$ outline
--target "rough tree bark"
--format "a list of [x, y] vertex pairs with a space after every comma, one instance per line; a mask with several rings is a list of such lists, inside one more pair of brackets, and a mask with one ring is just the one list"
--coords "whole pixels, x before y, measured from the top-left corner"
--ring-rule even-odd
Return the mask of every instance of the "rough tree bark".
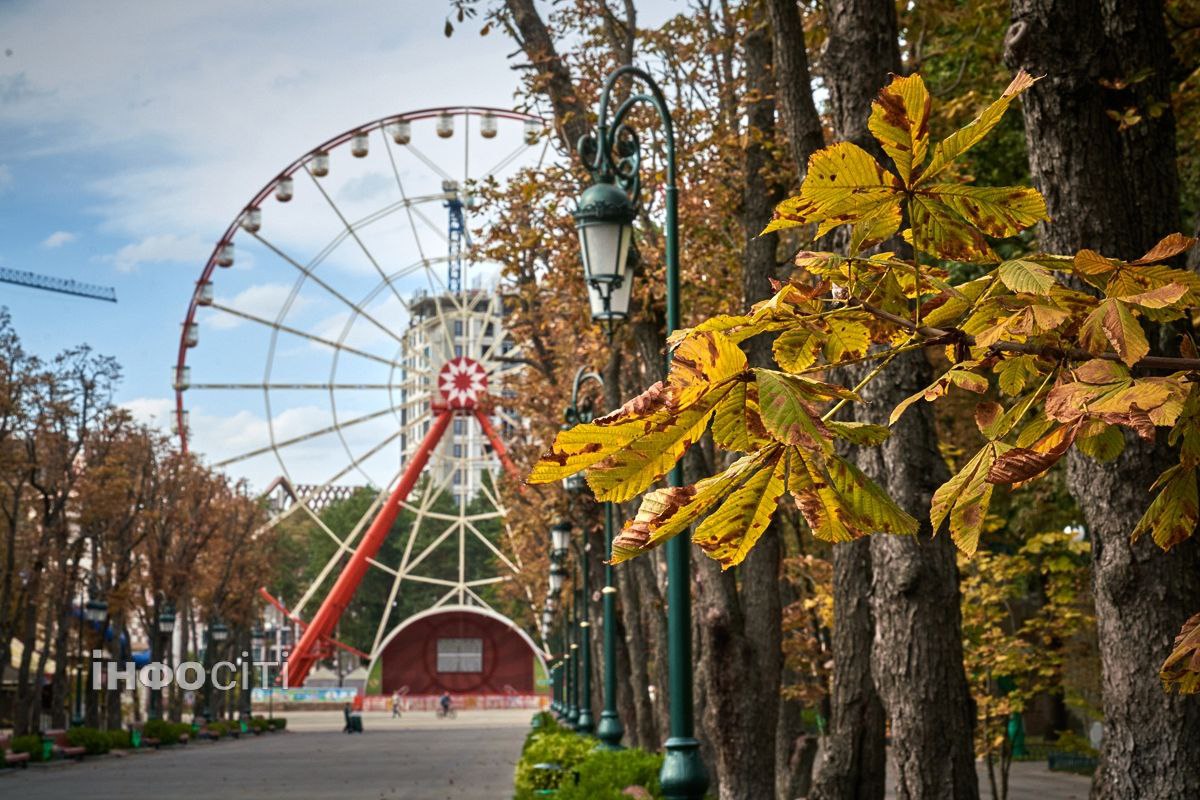
[[[697, 608], [700, 636], [701, 674], [705, 683], [703, 717], [706, 738], [716, 759], [709, 767], [721, 800], [758, 800], [775, 796], [775, 746], [764, 743], [764, 735], [776, 732], [779, 713], [778, 699], [782, 672], [780, 582], [781, 542], [773, 524], [737, 571], [723, 572], [713, 560], [699, 557]], [[748, 306], [773, 294], [769, 279], [775, 276], [777, 236], [758, 237], [784, 192], [772, 175], [778, 170], [769, 148], [775, 136], [775, 82], [772, 70], [773, 48], [764, 2], [754, 3], [742, 45], [747, 96], [741, 220], [745, 236], [743, 263], [743, 302]], [[751, 350], [749, 358], [762, 364], [770, 354]]]
[[[834, 665], [829, 733], [825, 738], [811, 796], [817, 800], [877, 800], [884, 796], [886, 755], [884, 738], [885, 712], [870, 672], [875, 624], [871, 603], [872, 559], [869, 539], [835, 546], [833, 554], [835, 612], [832, 647]], [[835, 141], [849, 140], [878, 155], [878, 149], [866, 126], [870, 105], [889, 72], [898, 71], [899, 61], [895, 16], [880, 0], [835, 0], [826, 6], [828, 40], [821, 64], [829, 93], [829, 105]]]
[[[1024, 120], [1033, 181], [1046, 198], [1051, 221], [1040, 228], [1040, 247], [1057, 253], [1092, 248], [1114, 257], [1136, 258], [1163, 235], [1181, 229], [1174, 122], [1170, 101], [1171, 46], [1165, 31], [1162, 3], [1143, 0], [1088, 2], [1081, 0], [1012, 0], [1013, 22], [1006, 38], [1006, 63], [1045, 77], [1024, 96]], [[1182, 622], [1200, 607], [1200, 543], [1195, 538], [1163, 554], [1148, 537], [1133, 546], [1128, 535], [1151, 500], [1147, 490], [1170, 456], [1162, 436], [1154, 445], [1127, 438], [1126, 451], [1112, 463], [1100, 465], [1072, 452], [1068, 465], [1068, 485], [1084, 513], [1093, 547], [1093, 581], [1100, 649], [1105, 730], [1100, 767], [1092, 786], [1093, 799], [1200, 797], [1200, 702], [1164, 693], [1156, 675]], [[1122, 132], [1105, 111], [1137, 106], [1142, 121]], [[1121, 91], [1106, 89], [1099, 81], [1130, 76], [1145, 68], [1150, 77]], [[1155, 102], [1162, 103], [1157, 117], [1145, 111]], [[1173, 346], [1165, 334], [1158, 345]]]
[[[775, 92], [779, 107], [778, 125], [795, 163], [797, 187], [805, 175], [808, 158], [824, 145], [822, 124], [813, 99], [809, 64], [801, 15], [796, 0], [766, 0], [772, 34]], [[776, 797], [787, 800], [807, 794], [811, 784], [815, 742], [804, 734], [800, 702], [781, 698], [776, 733]], [[781, 608], [794, 599], [787, 592], [788, 587], [782, 584], [779, 602]]]
[[[847, 692], [856, 716], [834, 722], [878, 725], [870, 704], [870, 681], [882, 701], [890, 729], [897, 798], [977, 798], [978, 792], [973, 746], [974, 710], [962, 662], [961, 623], [955, 549], [947, 536], [930, 539], [928, 512], [932, 493], [946, 476], [929, 406], [911, 409], [892, 429], [891, 438], [880, 448], [861, 448], [854, 454], [857, 464], [923, 525], [917, 537], [873, 536], [866, 542], [837, 546], [835, 554], [835, 602], [847, 603], [870, 582], [870, 590], [854, 599], [861, 604], [869, 597], [870, 613], [859, 607], [835, 615], [835, 671], [857, 670], [835, 678], [835, 709]], [[895, 5], [887, 0], [841, 0], [828, 4], [829, 42], [824, 58], [837, 140], [850, 140], [878, 156], [882, 155], [867, 128], [871, 103], [891, 74], [901, 72]], [[882, 796], [881, 731], [853, 727], [831, 742], [828, 777], [823, 774], [821, 797]], [[886, 424], [887, 409], [932, 382], [932, 368], [922, 353], [902, 356], [864, 391], [864, 403], [853, 408], [855, 420]], [[861, 673], [868, 652], [871, 678]], [[849, 625], [866, 627], [847, 631]]]

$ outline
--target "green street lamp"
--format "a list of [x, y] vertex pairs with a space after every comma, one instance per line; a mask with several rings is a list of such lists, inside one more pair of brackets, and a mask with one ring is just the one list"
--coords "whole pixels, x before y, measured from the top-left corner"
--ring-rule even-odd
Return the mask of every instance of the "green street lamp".
[[[605, 564], [605, 585], [602, 591], [603, 602], [604, 706], [596, 733], [601, 742], [601, 749], [613, 750], [620, 749], [624, 731], [616, 707], [616, 650], [615, 593], [612, 564]], [[603, 389], [604, 381], [598, 373], [588, 372], [586, 367], [580, 367], [575, 374], [570, 405], [564, 413], [567, 424], [572, 425], [590, 422], [595, 417], [591, 401], [579, 402], [580, 390], [586, 382], [593, 381]], [[613, 504], [603, 503], [605, 523], [605, 555], [611, 555], [613, 533]], [[577, 473], [564, 481], [565, 489], [577, 496], [588, 489], [581, 473]], [[585, 622], [585, 642], [590, 639], [590, 622]], [[589, 597], [587, 589], [587, 571], [585, 565], [584, 586], [585, 597]], [[590, 661], [590, 649], [585, 654], [585, 665]], [[587, 605], [585, 601], [585, 621]]]
[[[592, 173], [594, 184], [581, 195], [575, 216], [594, 318], [611, 329], [614, 321], [627, 317], [632, 275], [627, 268], [636, 200], [640, 194], [639, 143], [634, 131], [623, 123], [631, 110], [640, 105], [651, 105], [661, 122], [666, 154], [665, 218], [666, 326], [668, 336], [679, 327], [678, 197], [673, 125], [662, 90], [647, 72], [628, 64], [613, 71], [605, 80], [598, 106], [596, 135], [582, 137], [577, 148], [586, 167]], [[668, 651], [670, 736], [664, 744], [665, 756], [659, 780], [667, 800], [702, 800], [709, 784], [694, 733], [691, 650], [690, 552], [687, 537], [675, 537], [666, 543], [668, 624]], [[646, 85], [649, 93], [632, 93], [617, 109], [610, 122], [608, 109], [614, 83], [625, 75]], [[669, 475], [669, 485], [683, 486], [682, 468], [677, 464]]]
[[[164, 638], [168, 643], [167, 651], [169, 651], [176, 620], [176, 614], [173, 604], [166, 602], [162, 607], [158, 617], [157, 633], [159, 637], [159, 644]], [[162, 718], [162, 689], [152, 689], [149, 694], [148, 713], [148, 719], [154, 720]], [[166, 662], [168, 658], [164, 656], [162, 661]]]

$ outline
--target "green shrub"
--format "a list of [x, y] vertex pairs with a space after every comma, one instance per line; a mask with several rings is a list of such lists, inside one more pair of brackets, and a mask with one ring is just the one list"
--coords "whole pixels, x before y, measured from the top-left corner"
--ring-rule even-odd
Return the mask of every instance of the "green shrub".
[[594, 751], [574, 769], [578, 774], [578, 781], [565, 780], [555, 800], [628, 800], [628, 795], [622, 794], [627, 787], [639, 786], [647, 790], [652, 798], [662, 798], [658, 777], [664, 759], [661, 755], [636, 749], [617, 751]]
[[19, 736], [13, 738], [10, 745], [10, 750], [15, 753], [30, 753], [30, 762], [38, 762], [42, 761], [43, 752], [42, 739], [40, 735], [34, 734]]
[[191, 726], [185, 723], [177, 723], [159, 719], [147, 721], [143, 727], [143, 738], [155, 738], [163, 745], [173, 745], [179, 743], [181, 733], [191, 733]]
[[[564, 730], [537, 730], [528, 735], [521, 758], [516, 767], [515, 777], [516, 799], [521, 800], [534, 797], [533, 790], [557, 788], [571, 780], [573, 771], [594, 749], [597, 740]], [[555, 764], [561, 767], [560, 771], [539, 770], [534, 767], [541, 763]]]
[[539, 724], [534, 726], [534, 730], [541, 732], [547, 732], [560, 730], [560, 725], [552, 714], [546, 711], [542, 711], [535, 715], [535, 719], [539, 720]]
[[67, 740], [70, 745], [76, 747], [84, 747], [88, 755], [99, 755], [109, 752], [109, 740], [107, 732], [87, 727], [76, 727], [69, 729], [66, 733]]
[[250, 728], [257, 734], [264, 733], [270, 729], [269, 722], [265, 718], [259, 717], [255, 717], [250, 720]]
[[109, 749], [128, 749], [132, 747], [131, 733], [127, 730], [110, 730], [106, 732]]
[[287, 722], [286, 718], [280, 717], [276, 717], [270, 721], [270, 726], [272, 730], [279, 731], [285, 730]]

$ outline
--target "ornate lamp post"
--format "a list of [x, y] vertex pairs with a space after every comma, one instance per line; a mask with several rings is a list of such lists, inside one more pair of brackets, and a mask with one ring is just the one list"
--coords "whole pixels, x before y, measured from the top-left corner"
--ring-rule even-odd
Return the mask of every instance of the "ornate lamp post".
[[[602, 590], [603, 602], [604, 706], [596, 732], [603, 749], [620, 749], [624, 731], [616, 706], [616, 657], [615, 588], [613, 578], [613, 566], [605, 564], [605, 585]], [[567, 423], [573, 425], [590, 422], [595, 417], [591, 401], [579, 402], [580, 389], [588, 381], [593, 381], [603, 388], [604, 382], [599, 374], [587, 371], [587, 367], [580, 367], [574, 378], [571, 402], [564, 415]], [[613, 533], [613, 517], [612, 504], [603, 502], [605, 525], [605, 556], [611, 555]], [[587, 569], [585, 563], [584, 570], [585, 615], [584, 628], [585, 653], [584, 658], [585, 670], [590, 664], [590, 649], [586, 649], [590, 641], [590, 623], [587, 618]], [[567, 492], [578, 495], [588, 489], [582, 474], [577, 473], [563, 481]], [[588, 680], [585, 676], [585, 697], [590, 698]]]
[[[665, 221], [666, 323], [668, 335], [680, 326], [676, 163], [672, 122], [662, 90], [647, 72], [628, 64], [613, 71], [605, 81], [598, 106], [596, 134], [582, 138], [577, 147], [586, 167], [592, 172], [594, 183], [580, 197], [575, 217], [594, 318], [611, 327], [613, 321], [628, 316], [631, 277], [627, 265], [636, 201], [640, 192], [639, 145], [635, 133], [623, 123], [631, 109], [647, 104], [656, 111], [662, 126], [666, 153]], [[690, 554], [686, 537], [675, 537], [666, 544], [668, 575], [668, 613], [670, 736], [664, 744], [666, 753], [660, 776], [663, 793], [670, 800], [701, 800], [709, 784], [694, 735], [691, 650]], [[626, 75], [644, 84], [650, 93], [632, 94], [618, 107], [610, 122], [608, 108], [614, 82]], [[683, 486], [682, 468], [677, 465], [669, 475], [670, 486]]]
[[[211, 665], [217, 661], [217, 647], [223, 644], [228, 638], [230, 629], [217, 617], [208, 627], [207, 634], [209, 639], [205, 660], [211, 670]], [[206, 694], [205, 721], [212, 721], [215, 717], [215, 695], [211, 686], [206, 682], [204, 687]]]
[[569, 653], [571, 660], [571, 673], [570, 680], [571, 684], [569, 713], [567, 721], [571, 728], [577, 731], [581, 713], [580, 702], [580, 666], [579, 639], [580, 629], [578, 625], [579, 621], [579, 593], [576, 587], [572, 592], [572, 597], [570, 619], [570, 636]]
[[[167, 601], [162, 607], [158, 616], [157, 635], [159, 639], [159, 645], [164, 639], [168, 642], [167, 649], [169, 651], [175, 625], [176, 617], [174, 606]], [[151, 690], [149, 696], [148, 719], [162, 719], [162, 690]], [[168, 655], [163, 655], [163, 663], [170, 661]]]
[[[107, 604], [97, 584], [93, 580], [89, 586], [88, 593], [89, 597], [82, 609], [83, 617], [90, 627], [99, 629], [101, 633], [100, 642], [101, 649], [104, 645], [104, 625], [108, 612]], [[82, 725], [84, 718], [82, 706], [77, 702], [76, 715]], [[77, 697], [82, 698], [82, 690], [78, 683], [81, 673], [77, 677]], [[82, 666], [83, 654], [81, 650], [81, 668]]]

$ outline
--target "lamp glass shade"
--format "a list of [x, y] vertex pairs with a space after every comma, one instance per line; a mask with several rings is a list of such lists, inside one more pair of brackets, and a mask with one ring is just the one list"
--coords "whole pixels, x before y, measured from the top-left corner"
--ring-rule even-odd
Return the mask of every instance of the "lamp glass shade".
[[173, 606], [167, 604], [159, 616], [159, 631], [165, 634], [169, 634], [173, 632], [176, 620], [176, 615]]
[[588, 286], [592, 317], [598, 320], [624, 319], [628, 314], [632, 276], [628, 272], [628, 258], [633, 232], [632, 224], [636, 214], [635, 208], [623, 190], [611, 183], [600, 182], [589, 187], [581, 196], [574, 215], [579, 238], [584, 276]]
[[576, 473], [563, 479], [563, 485], [565, 490], [570, 493], [579, 494], [584, 492], [587, 488], [586, 480], [583, 473]]
[[211, 635], [214, 642], [223, 642], [227, 640], [229, 635], [229, 629], [222, 623], [217, 621], [211, 628]]
[[565, 523], [558, 523], [551, 527], [550, 531], [551, 535], [551, 555], [554, 560], [560, 562], [564, 560], [568, 550], [570, 541], [571, 530], [570, 526]]
[[556, 596], [550, 593], [545, 600], [545, 608], [552, 613], [558, 610], [558, 600]]

